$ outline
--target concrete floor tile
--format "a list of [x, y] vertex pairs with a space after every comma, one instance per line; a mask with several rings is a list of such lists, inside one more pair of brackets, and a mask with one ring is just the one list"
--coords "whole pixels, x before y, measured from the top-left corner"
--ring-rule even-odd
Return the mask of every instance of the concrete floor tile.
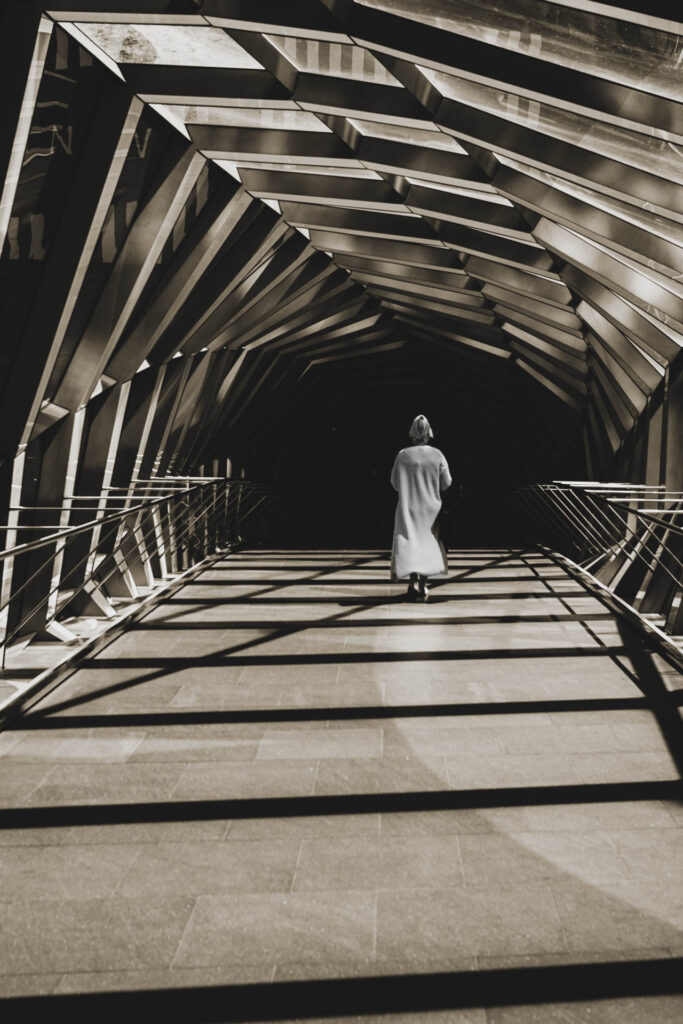
[[291, 887], [300, 846], [299, 840], [272, 840], [257, 841], [160, 843], [142, 846], [120, 880], [116, 895], [123, 897], [173, 896], [236, 893], [288, 892]]
[[276, 682], [262, 685], [241, 685], [236, 679], [224, 681], [220, 674], [202, 680], [195, 680], [183, 683], [171, 704], [171, 708], [204, 708], [217, 709], [270, 708], [277, 705], [283, 687]]
[[67, 842], [72, 826], [57, 827], [15, 828], [0, 830], [0, 849], [7, 847], [57, 846]]
[[295, 655], [289, 660], [281, 663], [246, 665], [241, 681], [244, 685], [251, 686], [277, 685], [282, 689], [292, 686], [309, 685], [333, 685], [336, 681], [338, 666], [336, 660], [317, 663], [300, 663]]
[[568, 726], [552, 725], [544, 728], [534, 727], [507, 730], [503, 738], [505, 752], [515, 754], [542, 754], [551, 752], [562, 753], [602, 753], [610, 751], [618, 751], [623, 748], [608, 725], [586, 725]]
[[460, 752], [488, 754], [504, 753], [504, 741], [494, 729], [467, 729], [463, 723], [456, 726], [441, 723], [404, 728], [402, 721], [398, 720], [389, 727], [384, 730], [383, 757], [428, 756], [457, 756]]
[[342, 685], [358, 683], [381, 685], [402, 682], [419, 686], [429, 683], [433, 679], [434, 669], [434, 662], [427, 658], [408, 662], [393, 661], [360, 663], [345, 663], [340, 665], [337, 682]]
[[[194, 712], [172, 712], [168, 713], [168, 720], [161, 724], [157, 723], [157, 716], [151, 713], [144, 726], [146, 739], [206, 739], [212, 742], [217, 740], [227, 742], [249, 740], [260, 741], [269, 726], [263, 721], [229, 721], [230, 712], [217, 711], [198, 712], [198, 720], [194, 720]], [[221, 720], [224, 715], [228, 716], [228, 720]]]
[[417, 732], [426, 727], [436, 726], [451, 729], [462, 729], [473, 732], [481, 730], [485, 733], [494, 731], [505, 738], [505, 734], [510, 731], [533, 729], [552, 725], [550, 716], [543, 712], [518, 713], [505, 711], [498, 713], [498, 709], [489, 705], [490, 711], [482, 710], [480, 714], [478, 709], [472, 714], [468, 708], [459, 709], [445, 716], [431, 716], [402, 717], [393, 724], [403, 732], [414, 728]]
[[219, 841], [225, 838], [230, 822], [226, 819], [217, 818], [203, 821], [158, 821], [134, 823], [120, 823], [105, 825], [78, 825], [69, 829], [65, 842], [71, 846], [84, 846], [96, 844], [151, 844], [167, 842], [186, 842]]
[[173, 798], [177, 800], [196, 799], [228, 799], [303, 796], [312, 794], [316, 776], [317, 762], [300, 761], [209, 763], [192, 763], [185, 767], [184, 771], [173, 792]]
[[324, 962], [328, 960], [365, 961], [374, 955], [376, 907], [374, 894], [361, 892], [339, 892], [341, 893], [241, 895], [198, 898], [173, 965], [181, 968], [218, 965], [228, 962], [247, 962], [264, 961], [282, 963], [293, 961]]
[[655, 947], [645, 949], [581, 951], [567, 949], [562, 952], [549, 954], [539, 953], [519, 955], [512, 953], [502, 956], [487, 957], [481, 956], [477, 958], [477, 966], [482, 970], [515, 969], [531, 967], [578, 965], [609, 962], [614, 963], [623, 962], [628, 966], [629, 962], [645, 960], [671, 960], [670, 950]]
[[461, 955], [488, 955], [501, 954], [512, 948], [522, 952], [556, 952], [567, 948], [551, 890], [546, 883], [526, 883], [513, 886], [464, 886], [441, 890], [402, 892], [379, 892], [378, 897], [378, 925], [377, 958], [390, 957], [439, 956], [444, 947]]
[[258, 746], [257, 759], [262, 760], [289, 759], [342, 758], [374, 758], [382, 756], [382, 729], [360, 729], [332, 730], [325, 729], [283, 730], [269, 730]]
[[4, 807], [13, 807], [21, 805], [26, 802], [39, 785], [47, 779], [54, 770], [52, 766], [44, 764], [13, 764], [3, 760], [0, 784], [0, 793]]
[[[387, 727], [392, 728], [394, 724], [391, 716], [382, 716], [382, 708], [377, 708], [379, 717], [371, 717], [365, 718], [362, 714], [368, 709], [361, 709], [362, 713], [355, 715], [352, 710], [348, 718], [336, 713], [324, 723], [328, 730], [337, 731], [364, 729], [384, 731]], [[318, 726], [324, 724], [318, 722]]]
[[259, 745], [259, 739], [248, 739], [210, 736], [199, 733], [196, 737], [169, 735], [147, 735], [140, 743], [131, 758], [133, 762], [179, 762], [252, 761], [256, 756]]
[[112, 681], [109, 668], [98, 672], [96, 679], [79, 688], [80, 692], [71, 695], [67, 690], [59, 696], [66, 701], [76, 700], [81, 714], [93, 713], [98, 701], [109, 699], [115, 696], [116, 703], [120, 708], [142, 705], [153, 705], [165, 708], [169, 706], [180, 689], [181, 685], [180, 673], [174, 672], [170, 665], [153, 664], [131, 668], [129, 679], [119, 682]]
[[370, 674], [365, 679], [354, 682], [325, 681], [295, 682], [283, 687], [277, 702], [278, 706], [284, 708], [299, 708], [372, 707], [383, 706], [384, 685], [374, 682]]
[[628, 877], [625, 866], [609, 833], [597, 831], [578, 833], [538, 831], [512, 833], [505, 835], [497, 834], [461, 835], [460, 841], [465, 881], [469, 884], [514, 885], [518, 882], [567, 875], [588, 882], [611, 881]]
[[223, 663], [202, 664], [201, 659], [197, 659], [196, 663], [184, 665], [177, 673], [180, 683], [188, 687], [196, 684], [198, 688], [203, 685], [223, 685], [229, 688], [231, 684], [238, 684], [244, 672], [244, 665], [232, 665], [227, 661]]
[[498, 672], [492, 671], [492, 681], [504, 685], [507, 679], [516, 683], [537, 681], [542, 684], [573, 684], [579, 676], [584, 682], [586, 678], [593, 684], [592, 696], [595, 696], [595, 687], [600, 686], [600, 694], [604, 696], [602, 688], [610, 682], [628, 683], [633, 690], [633, 683], [619, 665], [607, 653], [585, 651], [576, 656], [566, 655], [559, 656], [549, 653], [527, 658], [502, 658], [486, 660], [485, 656], [481, 661], [495, 671], [495, 665], [490, 662], [500, 662]]
[[270, 637], [266, 637], [248, 647], [238, 644], [230, 644], [236, 655], [247, 655], [251, 654], [275, 658], [286, 657], [296, 660], [303, 656], [323, 655], [327, 656], [342, 655], [348, 650], [342, 630], [332, 631], [324, 631], [328, 634], [334, 632], [333, 636], [327, 638], [310, 629], [301, 629], [283, 636], [276, 633]]
[[455, 757], [446, 758], [450, 788], [459, 789], [529, 787], [577, 784], [578, 776], [572, 759], [567, 754], [522, 754], [480, 755], [469, 753], [463, 753]]
[[561, 804], [552, 804], [514, 808], [492, 808], [485, 812], [501, 831], [508, 831], [506, 824], [515, 820], [516, 812], [519, 825], [514, 831], [588, 832], [621, 827], [644, 829], [668, 828], [671, 823], [666, 810], [659, 801], [625, 802]]
[[178, 642], [183, 638], [181, 631], [173, 629], [158, 630], [145, 628], [144, 624], [141, 623], [130, 629], [107, 646], [107, 658], [117, 658], [128, 659], [139, 657], [164, 656], [177, 651]]
[[26, 733], [22, 731], [6, 730], [0, 733], [0, 759], [6, 756], [9, 752], [14, 747], [24, 739]]
[[463, 835], [497, 833], [504, 835], [520, 832], [563, 832], [577, 835], [616, 828], [653, 829], [671, 828], [673, 823], [667, 809], [658, 801], [563, 804], [543, 804], [536, 806], [491, 807], [478, 810], [466, 809], [423, 812], [382, 813], [381, 825], [382, 835], [442, 834], [455, 833]]
[[[488, 666], [498, 659], [490, 659], [484, 654], [481, 659], [435, 658], [425, 664], [431, 664], [431, 677], [433, 682], [449, 682], [455, 684], [471, 684], [474, 688], [483, 686], [490, 675]], [[405, 662], [403, 682], [408, 683], [412, 681], [419, 682], [414, 669], [424, 663], [419, 661]], [[451, 630], [451, 626], [443, 628]]]
[[187, 897], [167, 900], [80, 899], [16, 901], [0, 903], [3, 925], [0, 937], [0, 974], [33, 973], [38, 962], [46, 973], [156, 968], [168, 966], [175, 953], [195, 902]]
[[31, 974], [27, 973], [14, 975], [0, 975], [0, 998], [10, 999], [25, 996], [36, 996], [49, 995], [55, 992], [62, 976], [60, 973], [41, 973]]
[[[306, 730], [319, 731], [330, 728], [330, 721], [324, 717], [307, 719], [305, 712], [297, 715], [297, 709], [278, 709], [275, 721], [268, 721], [260, 738], [270, 734], [284, 732], [302, 732]], [[365, 727], [366, 721], [361, 719], [357, 721], [350, 719], [344, 722], [347, 727]]]
[[34, 789], [28, 801], [31, 806], [80, 803], [122, 803], [169, 799], [184, 769], [184, 764], [98, 764], [68, 764], [56, 765], [40, 785]]
[[442, 759], [388, 758], [387, 759], [331, 760], [321, 760], [315, 787], [315, 795], [351, 794], [356, 793], [412, 792], [448, 789], [445, 765]]
[[669, 780], [679, 777], [676, 765], [668, 751], [663, 750], [658, 752], [628, 752], [596, 754], [586, 754], [571, 758], [578, 778], [582, 783], [612, 783]]
[[650, 947], [664, 948], [683, 941], [683, 890], [669, 881], [652, 878], [638, 879], [630, 878], [626, 881], [588, 886], [568, 877], [550, 881], [569, 947], [573, 950], [626, 950], [632, 948], [642, 949]]
[[610, 999], [589, 1002], [581, 1001], [566, 1003], [542, 1004], [534, 1006], [500, 1007], [487, 1009], [488, 1024], [656, 1024], [679, 1024], [683, 1014], [683, 996], [644, 996], [636, 998]]
[[216, 967], [193, 969], [169, 969], [102, 971], [91, 973], [73, 972], [62, 975], [55, 990], [56, 994], [157, 990], [166, 990], [176, 988], [197, 988], [251, 984], [261, 984], [271, 982], [275, 966], [266, 963], [246, 964], [232, 964], [228, 963]]
[[[583, 727], [587, 725], [614, 726], [620, 724], [628, 725], [637, 724], [651, 725], [654, 720], [651, 710], [635, 707], [633, 708], [621, 708], [592, 710], [570, 710], [554, 711], [549, 714], [552, 724], [562, 727]], [[637, 699], [638, 693], [634, 691], [631, 696]]]
[[496, 831], [496, 825], [488, 810], [482, 811], [465, 809], [461, 810], [417, 811], [381, 813], [381, 837], [443, 836]]
[[638, 878], [650, 876], [670, 880], [673, 885], [683, 885], [683, 829], [626, 830], [613, 831], [611, 834], [617, 849], [629, 875]]
[[227, 840], [296, 838], [301, 839], [317, 838], [326, 839], [333, 837], [345, 838], [357, 836], [375, 838], [379, 836], [380, 814], [366, 814], [312, 815], [303, 817], [297, 816], [277, 818], [249, 818], [234, 820], [230, 825], [227, 835]]
[[[477, 703], [486, 704], [487, 697], [484, 685], [468, 678], [465, 673], [452, 672], [448, 678], [436, 678], [419, 684], [412, 678], [397, 678], [393, 681], [385, 683], [384, 703], [388, 706], [398, 706], [415, 705], [426, 706], [434, 704], [441, 705], [452, 705]], [[445, 668], [442, 663], [441, 668], [445, 674]]]
[[457, 837], [452, 835], [409, 838], [394, 837], [378, 839], [359, 838], [303, 839], [292, 891], [324, 891], [328, 890], [381, 889], [395, 890], [424, 888], [428, 889], [447, 888], [462, 884], [463, 880]]
[[113, 895], [118, 884], [131, 866], [137, 855], [136, 847], [102, 845], [76, 848], [70, 845], [19, 847], [4, 847], [0, 852], [0, 890], [6, 900], [50, 900], [103, 898]]
[[683, 828], [683, 803], [679, 801], [662, 801], [665, 810], [674, 826], [679, 828]]
[[470, 956], [451, 956], [448, 949], [444, 949], [441, 958], [385, 959], [374, 959], [363, 962], [342, 961], [312, 962], [295, 962], [275, 965], [274, 981], [314, 980], [363, 977], [388, 977], [410, 974], [430, 974], [436, 972], [468, 971], [476, 969], [478, 957]]
[[21, 737], [20, 742], [12, 747], [5, 756], [13, 762], [58, 764], [63, 763], [104, 762], [124, 762], [128, 760], [144, 737], [144, 732], [120, 730], [118, 735], [89, 735], [82, 729], [78, 735], [65, 737], [56, 735], [47, 730], [38, 730]]
[[[561, 659], [564, 678], [558, 679], [559, 671], [552, 676], [543, 676], [540, 672], [528, 680], [507, 678], [502, 681], [491, 681], [487, 686], [488, 698], [493, 701], [537, 701], [542, 709], [544, 701], [567, 700], [593, 700], [598, 692], [601, 698], [639, 697], [639, 693], [626, 675], [603, 670], [594, 670], [590, 664], [595, 659], [583, 657]], [[534, 666], [530, 663], [529, 668], [530, 676]]]
[[618, 722], [610, 726], [619, 744], [619, 749], [623, 751], [634, 751], [657, 752], [662, 750], [666, 745], [660, 728], [653, 716], [650, 721], [626, 723]]

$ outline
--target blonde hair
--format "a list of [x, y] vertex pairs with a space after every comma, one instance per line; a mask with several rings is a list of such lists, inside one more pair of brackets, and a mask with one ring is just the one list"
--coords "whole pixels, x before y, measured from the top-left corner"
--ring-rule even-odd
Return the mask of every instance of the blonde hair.
[[415, 443], [426, 443], [433, 438], [433, 432], [428, 420], [424, 415], [419, 414], [414, 419], [409, 431], [410, 439]]

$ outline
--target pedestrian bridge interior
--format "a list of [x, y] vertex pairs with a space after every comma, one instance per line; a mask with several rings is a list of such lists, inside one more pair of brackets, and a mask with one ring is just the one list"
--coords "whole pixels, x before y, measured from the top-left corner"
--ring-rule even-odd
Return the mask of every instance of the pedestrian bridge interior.
[[[0, 9], [0, 305], [3, 327], [0, 354], [0, 1010], [4, 1020], [146, 1018], [186, 1021], [383, 1021], [387, 1024], [672, 1024], [683, 1015], [683, 376], [683, 26], [660, 0], [291, 0], [5, 0]], [[442, 519], [450, 566], [425, 604], [408, 603], [388, 573], [395, 498], [387, 478], [414, 415], [427, 414], [455, 479]]]

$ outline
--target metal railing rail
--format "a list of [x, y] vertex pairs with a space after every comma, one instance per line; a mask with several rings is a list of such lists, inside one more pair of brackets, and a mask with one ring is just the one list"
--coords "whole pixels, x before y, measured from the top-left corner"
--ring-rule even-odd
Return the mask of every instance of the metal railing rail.
[[512, 493], [508, 501], [512, 522], [524, 543], [538, 545], [567, 557], [640, 615], [656, 623], [671, 636], [679, 639], [683, 631], [683, 493], [657, 485], [579, 481], [554, 481], [547, 484], [528, 485]]
[[[38, 603], [24, 613], [20, 623], [5, 638], [5, 650], [25, 625], [40, 609], [45, 601], [49, 603], [51, 598], [60, 591], [64, 591], [66, 581], [90, 560], [93, 551], [89, 551], [65, 574], [61, 574], [58, 580], [46, 594], [42, 595]], [[97, 578], [97, 587], [100, 593], [119, 569], [119, 565], [113, 565], [105, 575], [99, 572]], [[30, 586], [33, 581], [43, 570], [42, 564], [33, 575], [19, 585], [14, 593], [15, 598]], [[72, 601], [75, 595], [72, 591], [67, 591], [64, 601], [54, 603], [52, 618], [56, 618], [59, 608]], [[134, 550], [133, 561], [136, 562], [144, 558], [143, 549]], [[121, 519], [121, 515], [113, 515], [106, 521], [115, 524], [117, 530]], [[88, 579], [84, 580], [80, 589], [87, 589], [93, 583], [92, 574]], [[55, 549], [55, 558], [59, 556], [64, 549], [63, 543]], [[74, 528], [69, 538], [76, 536], [84, 531], [80, 528]], [[107, 539], [115, 533], [114, 526], [106, 535]], [[185, 526], [178, 539], [182, 537], [189, 527]], [[32, 542], [42, 547], [47, 542]], [[103, 610], [107, 614], [107, 605], [103, 602]], [[144, 544], [148, 535], [143, 534], [142, 539]], [[100, 545], [103, 538], [100, 533]], [[114, 615], [112, 607], [110, 614]]]
[[[272, 489], [243, 479], [175, 477], [136, 482], [129, 488], [107, 489], [127, 492], [119, 495], [70, 495], [61, 506], [23, 506], [14, 510], [36, 515], [52, 510], [71, 520], [77, 514], [90, 516], [87, 521], [59, 527], [31, 524], [11, 526], [11, 535], [21, 540], [0, 551], [0, 667], [5, 670], [7, 650], [16, 642], [47, 635], [62, 641], [76, 638], [60, 621], [68, 614], [115, 618], [117, 604], [139, 600], [141, 584], [147, 594], [176, 574], [223, 550], [247, 541], [257, 527], [262, 515], [278, 497]], [[22, 530], [50, 530], [46, 535], [23, 540]], [[112, 499], [127, 502], [127, 507], [108, 510], [105, 504]], [[80, 504], [82, 500], [99, 502], [97, 512], [90, 506]]]

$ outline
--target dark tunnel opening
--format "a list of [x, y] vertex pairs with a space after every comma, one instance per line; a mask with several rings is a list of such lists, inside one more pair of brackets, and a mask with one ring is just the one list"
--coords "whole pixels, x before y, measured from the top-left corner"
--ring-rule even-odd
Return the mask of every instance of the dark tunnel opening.
[[[377, 367], [376, 376], [339, 370], [320, 373], [314, 383], [322, 397], [306, 406], [295, 400], [286, 425], [279, 416], [267, 431], [252, 434], [247, 426], [242, 439], [250, 463], [258, 467], [257, 477], [271, 481], [282, 500], [275, 515], [269, 517], [267, 541], [283, 546], [348, 548], [368, 546], [387, 550], [391, 545], [396, 497], [389, 480], [396, 453], [410, 444], [408, 431], [414, 415], [424, 412], [433, 427], [434, 445], [446, 455], [454, 482], [445, 494], [438, 528], [448, 549], [466, 546], [495, 547], [515, 542], [516, 534], [507, 517], [505, 496], [526, 481], [581, 474], [586, 470], [576, 424], [532, 385], [528, 397], [534, 404], [536, 418], [546, 418], [544, 431], [533, 430], [520, 409], [514, 410], [503, 391], [494, 393], [488, 405], [477, 394], [461, 395], [434, 370], [431, 376], [419, 357], [393, 373], [385, 361]], [[502, 386], [500, 375], [492, 375], [494, 385]], [[524, 394], [522, 380], [516, 387]]]

